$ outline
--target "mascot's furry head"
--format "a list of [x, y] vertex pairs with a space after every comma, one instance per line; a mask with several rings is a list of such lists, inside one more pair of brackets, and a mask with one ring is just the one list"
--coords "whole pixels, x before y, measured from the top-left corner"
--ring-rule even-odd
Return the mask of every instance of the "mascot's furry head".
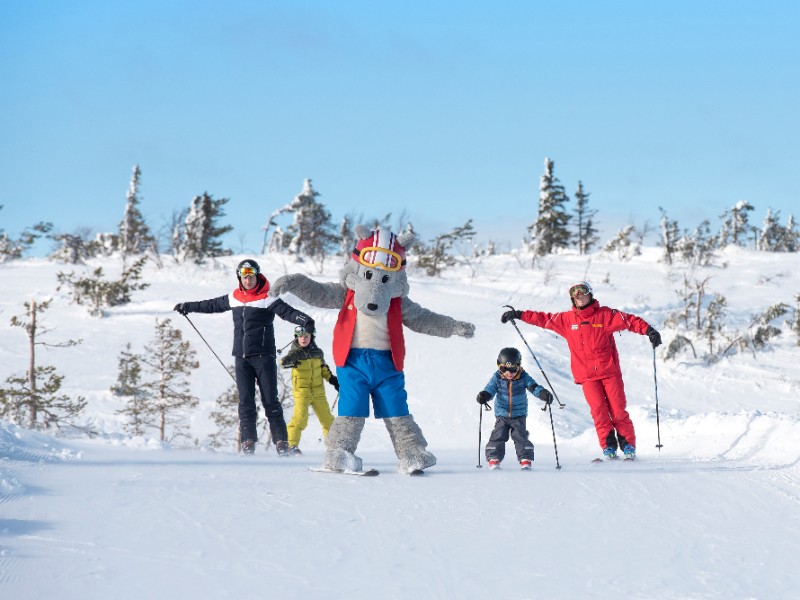
[[396, 235], [387, 230], [381, 229], [371, 231], [359, 225], [354, 229], [358, 239], [346, 266], [340, 271], [340, 282], [355, 292], [354, 301], [357, 309], [366, 315], [373, 316], [387, 314], [391, 298], [404, 297], [408, 295], [409, 289], [406, 272], [406, 250], [415, 240], [415, 235], [409, 231]]

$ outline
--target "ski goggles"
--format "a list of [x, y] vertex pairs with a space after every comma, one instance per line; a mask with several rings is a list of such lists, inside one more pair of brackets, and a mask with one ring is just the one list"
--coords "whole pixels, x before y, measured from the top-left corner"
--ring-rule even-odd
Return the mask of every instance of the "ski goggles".
[[392, 272], [401, 270], [405, 265], [405, 261], [401, 255], [389, 249], [373, 246], [369, 246], [359, 250], [354, 248], [354, 253], [358, 252], [358, 261], [363, 265], [369, 267], [378, 268]]
[[255, 268], [251, 267], [242, 267], [238, 273], [240, 277], [253, 277], [257, 276], [258, 272]]
[[511, 372], [514, 373], [518, 372], [520, 370], [520, 366], [509, 363], [498, 365], [498, 368], [501, 373]]
[[571, 288], [569, 292], [570, 293], [570, 297], [575, 298], [580, 294], [585, 295], [590, 295], [590, 291], [586, 286], [582, 285], [578, 285]]

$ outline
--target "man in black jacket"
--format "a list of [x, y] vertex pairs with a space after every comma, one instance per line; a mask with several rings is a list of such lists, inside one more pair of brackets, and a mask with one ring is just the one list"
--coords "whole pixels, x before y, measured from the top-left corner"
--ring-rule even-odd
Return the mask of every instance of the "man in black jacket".
[[275, 315], [286, 321], [302, 326], [308, 331], [314, 331], [314, 320], [276, 297], [268, 297], [269, 284], [256, 261], [248, 259], [239, 263], [236, 273], [240, 285], [230, 294], [207, 300], [179, 303], [173, 309], [183, 315], [193, 312], [206, 313], [232, 312], [234, 327], [233, 352], [239, 401], [238, 411], [243, 452], [250, 454], [254, 452], [257, 439], [257, 410], [255, 400], [255, 385], [257, 381], [273, 441], [280, 456], [288, 456], [287, 430], [282, 407], [278, 399], [277, 381], [276, 348], [273, 323]]

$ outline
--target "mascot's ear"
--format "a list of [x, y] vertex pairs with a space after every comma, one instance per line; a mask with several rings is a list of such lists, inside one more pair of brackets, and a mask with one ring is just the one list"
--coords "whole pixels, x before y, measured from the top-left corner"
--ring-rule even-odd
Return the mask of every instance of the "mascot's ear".
[[357, 224], [354, 228], [354, 231], [358, 238], [363, 240], [368, 238], [371, 236], [372, 232], [370, 229], [361, 224]]
[[410, 249], [416, 240], [416, 234], [412, 229], [408, 228], [397, 236], [397, 240], [406, 250]]

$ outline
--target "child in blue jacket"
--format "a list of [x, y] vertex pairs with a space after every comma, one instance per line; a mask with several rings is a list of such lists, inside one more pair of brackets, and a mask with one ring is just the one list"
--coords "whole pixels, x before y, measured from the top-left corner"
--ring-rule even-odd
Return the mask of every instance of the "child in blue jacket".
[[528, 410], [528, 402], [526, 390], [547, 404], [552, 403], [552, 394], [533, 379], [521, 366], [522, 358], [519, 350], [510, 347], [501, 349], [497, 359], [498, 368], [484, 389], [477, 395], [477, 402], [486, 405], [496, 394], [495, 411], [496, 420], [495, 425], [485, 449], [485, 455], [490, 469], [496, 469], [505, 456], [505, 445], [510, 436], [515, 445], [517, 457], [522, 469], [530, 469], [534, 456], [534, 447], [528, 436], [526, 425]]

